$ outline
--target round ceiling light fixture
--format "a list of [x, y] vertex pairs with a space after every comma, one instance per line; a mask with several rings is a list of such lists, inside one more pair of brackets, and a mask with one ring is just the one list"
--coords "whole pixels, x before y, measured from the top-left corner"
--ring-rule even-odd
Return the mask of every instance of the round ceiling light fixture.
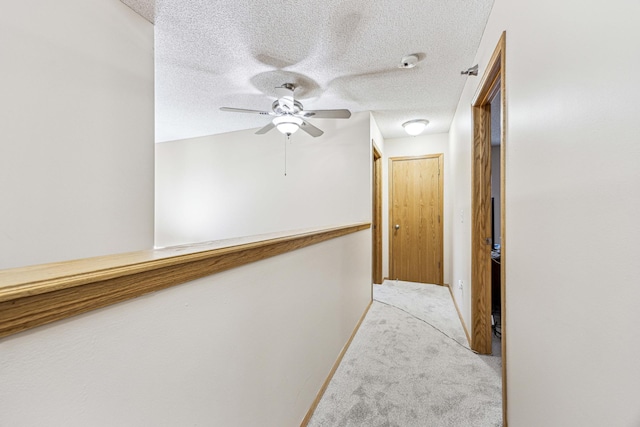
[[415, 120], [411, 120], [404, 123], [402, 125], [406, 132], [408, 134], [412, 136], [416, 136], [422, 133], [426, 127], [429, 123], [429, 121], [424, 119], [417, 119]]
[[297, 117], [290, 115], [282, 115], [274, 118], [272, 122], [281, 133], [289, 136], [296, 132], [302, 124], [303, 120]]

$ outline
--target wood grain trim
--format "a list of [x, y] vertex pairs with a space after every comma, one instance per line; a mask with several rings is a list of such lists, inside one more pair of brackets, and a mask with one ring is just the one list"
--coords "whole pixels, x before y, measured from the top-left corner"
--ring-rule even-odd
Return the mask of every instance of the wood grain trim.
[[[171, 252], [177, 248], [168, 248], [160, 250], [101, 257], [2, 271], [3, 283], [0, 287], [0, 338], [32, 328], [183, 283], [335, 238], [370, 228], [371, 223], [359, 223], [351, 225], [312, 231], [244, 244], [207, 250], [200, 245], [178, 247], [185, 253], [177, 254]], [[86, 270], [91, 264], [103, 267], [95, 270]], [[17, 277], [12, 283], [9, 277]], [[28, 274], [31, 268], [34, 274]]]
[[448, 287], [455, 307], [460, 320], [467, 339], [469, 346], [471, 345], [471, 337], [465, 322], [458, 305], [456, 299], [453, 294], [450, 284], [446, 284], [444, 285]]
[[388, 273], [389, 277], [385, 278], [385, 281], [395, 277], [395, 268], [393, 260], [393, 188], [392, 186], [393, 182], [392, 178], [393, 170], [393, 160], [389, 157], [387, 168], [387, 191], [388, 195], [387, 204], [387, 210], [388, 230], [387, 234], [388, 238], [387, 240], [388, 250]]
[[491, 354], [492, 348], [491, 317], [491, 260], [490, 255], [491, 247], [485, 240], [491, 236], [490, 210], [491, 192], [491, 169], [490, 122], [489, 103], [481, 106], [474, 106], [472, 111], [474, 128], [473, 133], [472, 196], [472, 239], [471, 243], [472, 255], [471, 278], [472, 348], [480, 354]]
[[439, 199], [440, 237], [439, 241], [441, 258], [440, 261], [440, 279], [439, 284], [444, 284], [444, 272], [445, 268], [444, 257], [444, 224], [445, 220], [444, 209], [444, 179], [445, 175], [444, 162], [444, 153], [440, 153], [438, 159], [439, 157], [439, 169], [440, 173], [439, 180]]
[[489, 61], [487, 67], [472, 101], [472, 106], [480, 106], [489, 103], [494, 94], [497, 90], [495, 83], [497, 78], [504, 77], [504, 55], [506, 51], [506, 33], [503, 32]]
[[382, 160], [382, 155], [376, 147], [375, 143], [372, 139], [373, 151], [373, 239], [373, 283], [377, 284], [381, 284], [383, 279], [382, 264]]
[[373, 299], [369, 303], [360, 319], [356, 325], [349, 339], [339, 354], [337, 359], [312, 404], [301, 424], [301, 427], [305, 427], [307, 426], [326, 390], [342, 360], [358, 331], [368, 312], [373, 303]]

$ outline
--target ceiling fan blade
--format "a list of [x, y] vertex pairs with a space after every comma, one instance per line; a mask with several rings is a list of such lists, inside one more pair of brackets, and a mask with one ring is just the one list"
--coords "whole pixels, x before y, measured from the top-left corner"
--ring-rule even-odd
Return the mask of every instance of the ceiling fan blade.
[[294, 112], [294, 88], [290, 85], [286, 84], [282, 86], [275, 88], [276, 93], [280, 106], [290, 112]]
[[266, 133], [275, 128], [275, 125], [271, 122], [265, 126], [254, 133], [257, 134], [261, 135]]
[[351, 112], [346, 109], [336, 109], [334, 110], [307, 110], [301, 111], [298, 115], [305, 118], [328, 118], [343, 119], [347, 119], [351, 117]]
[[233, 112], [248, 113], [264, 115], [273, 115], [273, 113], [271, 112], [257, 110], [245, 109], [238, 108], [224, 107], [220, 107], [220, 111]]
[[304, 131], [310, 135], [314, 137], [318, 137], [322, 135], [324, 132], [318, 128], [303, 120], [301, 126], [300, 124], [300, 129]]

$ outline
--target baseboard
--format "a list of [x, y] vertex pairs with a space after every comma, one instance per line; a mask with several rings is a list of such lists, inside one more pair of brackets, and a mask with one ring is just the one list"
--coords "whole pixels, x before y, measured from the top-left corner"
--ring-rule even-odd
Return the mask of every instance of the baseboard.
[[361, 325], [373, 302], [373, 299], [368, 305], [360, 319], [356, 325], [349, 339], [339, 354], [338, 357], [316, 397], [302, 422], [300, 427], [306, 427], [325, 392], [338, 367]]
[[456, 299], [453, 294], [451, 287], [449, 284], [445, 284], [449, 289], [455, 307], [460, 320], [468, 342], [469, 346], [471, 345], [471, 340], [470, 335], [465, 322], [458, 305]]

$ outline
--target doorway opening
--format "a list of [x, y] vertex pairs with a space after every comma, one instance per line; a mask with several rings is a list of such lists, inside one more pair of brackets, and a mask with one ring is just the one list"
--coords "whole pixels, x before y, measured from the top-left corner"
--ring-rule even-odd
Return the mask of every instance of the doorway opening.
[[505, 69], [506, 35], [504, 31], [488, 64], [472, 103], [473, 134], [472, 183], [472, 222], [471, 295], [472, 334], [471, 347], [480, 354], [492, 354], [493, 336], [500, 335], [500, 351], [502, 359], [502, 388], [504, 425], [507, 425], [507, 409], [506, 380], [507, 371], [506, 350], [506, 279], [505, 275], [506, 255], [505, 191], [506, 177], [506, 100]]

